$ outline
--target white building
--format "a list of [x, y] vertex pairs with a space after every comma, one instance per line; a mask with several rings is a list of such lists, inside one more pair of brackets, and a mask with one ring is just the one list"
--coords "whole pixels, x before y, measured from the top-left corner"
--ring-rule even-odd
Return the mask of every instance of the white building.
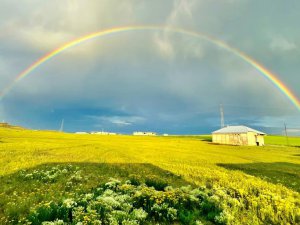
[[100, 132], [96, 131], [98, 132], [91, 132], [91, 134], [100, 135], [116, 135], [118, 134], [113, 132], [109, 132], [99, 131]]
[[260, 131], [255, 130], [251, 128], [244, 126], [227, 126], [212, 133], [212, 142], [216, 143], [234, 145], [238, 145], [259, 146], [263, 146], [264, 144], [264, 137], [266, 134]]
[[137, 131], [139, 132], [133, 132], [133, 135], [138, 136], [154, 136], [158, 135], [154, 132], [143, 132]]

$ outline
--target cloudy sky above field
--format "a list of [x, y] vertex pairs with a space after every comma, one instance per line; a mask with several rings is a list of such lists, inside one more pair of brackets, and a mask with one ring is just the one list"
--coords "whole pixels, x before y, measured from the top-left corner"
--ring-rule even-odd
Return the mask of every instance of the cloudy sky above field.
[[154, 131], [164, 133], [208, 133], [220, 127], [219, 105], [223, 103], [226, 125], [244, 124], [267, 132], [280, 133], [285, 121], [290, 129], [291, 134], [299, 134], [300, 124], [300, 113], [282, 92], [245, 61], [230, 52], [204, 40], [170, 32], [167, 27], [177, 27], [203, 33], [219, 39], [249, 55], [275, 74], [300, 98], [300, 32], [299, 28], [300, 14], [300, 1], [294, 0], [288, 2], [269, 0], [262, 1], [244, 0], [150, 0], [68, 0], [64, 1], [58, 0], [47, 1], [41, 0], [22, 1], [18, 0], [0, 0], [0, 90], [6, 88], [18, 75], [35, 61], [52, 50], [70, 41], [90, 33], [116, 27], [135, 25], [163, 25], [166, 29], [158, 31], [132, 31], [94, 39], [67, 50], [41, 65], [25, 78], [16, 83], [0, 102], [0, 119], [12, 123], [35, 129], [59, 129], [61, 120], [65, 119], [65, 131], [86, 131], [105, 130], [119, 132], [130, 132], [138, 130]]

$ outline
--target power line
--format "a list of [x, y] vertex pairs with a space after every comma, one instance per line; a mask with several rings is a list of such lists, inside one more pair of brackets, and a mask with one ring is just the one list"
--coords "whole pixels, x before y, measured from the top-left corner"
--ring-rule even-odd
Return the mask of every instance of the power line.
[[224, 120], [224, 113], [223, 106], [224, 105], [220, 104], [220, 109], [221, 123], [221, 128], [225, 127]]
[[60, 130], [58, 131], [63, 132], [64, 124], [64, 119], [62, 119], [60, 129]]
[[289, 145], [289, 143], [287, 131], [286, 123], [284, 123], [285, 132], [287, 145]]

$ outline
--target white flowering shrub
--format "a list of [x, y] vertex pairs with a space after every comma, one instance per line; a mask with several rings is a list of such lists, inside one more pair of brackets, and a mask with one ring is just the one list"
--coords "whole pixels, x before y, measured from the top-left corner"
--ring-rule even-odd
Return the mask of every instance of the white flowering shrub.
[[52, 166], [51, 168], [47, 169], [38, 169], [34, 170], [32, 173], [27, 173], [26, 170], [21, 170], [19, 173], [19, 177], [24, 180], [30, 180], [41, 181], [45, 183], [52, 183], [56, 182], [59, 178], [64, 178], [69, 175], [70, 175], [69, 180], [69, 182], [79, 182], [83, 179], [80, 175], [81, 171], [79, 171], [79, 168], [76, 168], [71, 165], [66, 166], [62, 166], [56, 165], [58, 166]]
[[224, 224], [230, 223], [232, 216], [226, 211], [223, 212], [217, 205], [221, 194], [215, 196], [208, 192], [203, 188], [194, 189], [189, 186], [178, 188], [173, 188], [167, 185], [164, 190], [161, 190], [162, 186], [158, 184], [157, 189], [152, 186], [150, 187], [145, 184], [134, 185], [130, 182], [121, 182], [115, 179], [110, 179], [110, 181], [99, 187], [94, 189], [89, 193], [79, 193], [73, 198], [64, 199], [57, 203], [53, 202], [43, 203], [30, 212], [27, 220], [31, 225], [44, 224], [90, 224], [115, 225], [164, 224], [170, 224], [174, 223], [181, 224], [201, 224], [199, 219], [207, 218], [211, 223]]
[[224, 210], [224, 211], [221, 212], [219, 216], [218, 214], [215, 218], [215, 220], [217, 223], [226, 224], [230, 224], [230, 223], [234, 218], [229, 212]]
[[132, 215], [135, 219], [136, 218], [137, 221], [145, 221], [148, 215], [148, 213], [141, 208], [137, 209], [135, 209], [132, 211]]
[[115, 190], [120, 183], [120, 181], [116, 179], [111, 178], [110, 181], [105, 184], [105, 187], [112, 190]]
[[62, 204], [64, 207], [70, 209], [76, 206], [78, 204], [72, 199], [65, 199]]
[[65, 224], [63, 220], [55, 220], [57, 221], [50, 222], [48, 221], [42, 222], [42, 225], [64, 225]]

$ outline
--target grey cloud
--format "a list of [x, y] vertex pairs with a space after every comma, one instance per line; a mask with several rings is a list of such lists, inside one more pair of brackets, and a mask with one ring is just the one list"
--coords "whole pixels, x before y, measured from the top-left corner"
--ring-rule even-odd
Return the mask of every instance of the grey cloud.
[[288, 40], [282, 37], [273, 37], [271, 42], [270, 44], [270, 48], [275, 51], [289, 51], [297, 49], [297, 47], [295, 43]]
[[[115, 0], [91, 1], [55, 1], [47, 2], [36, 0], [26, 4], [16, 0], [8, 1], [0, 0], [1, 4], [7, 8], [0, 13], [0, 74], [0, 88], [4, 87], [20, 72], [42, 55], [68, 41], [86, 34], [108, 28], [134, 24], [166, 24], [166, 29], [162, 32], [130, 32], [92, 40], [61, 53], [38, 68], [29, 76], [19, 82], [0, 104], [0, 116], [19, 123], [29, 124], [28, 120], [37, 127], [56, 127], [64, 113], [58, 111], [48, 114], [53, 109], [77, 106], [73, 111], [72, 126], [69, 130], [84, 129], [97, 126], [128, 132], [135, 130], [152, 130], [172, 132], [208, 132], [219, 126], [218, 108], [220, 103], [224, 104], [226, 119], [231, 124], [244, 122], [256, 126], [279, 126], [282, 121], [300, 123], [299, 113], [281, 92], [250, 65], [231, 53], [207, 42], [167, 31], [168, 26], [175, 26], [210, 34], [245, 52], [274, 72], [300, 95], [298, 71], [299, 47], [298, 15], [295, 10], [300, 4], [295, 2], [292, 9], [280, 2], [268, 1], [191, 1], [185, 0], [163, 1], [119, 1]], [[107, 108], [115, 110], [101, 115], [97, 111], [82, 110], [89, 107], [101, 109]], [[27, 106], [24, 115], [20, 116], [13, 112]], [[270, 12], [266, 10], [271, 3], [273, 6]], [[32, 106], [41, 109], [32, 112]], [[289, 11], [289, 17], [283, 11]], [[115, 112], [123, 112], [122, 116]]]
[[119, 126], [128, 126], [136, 124], [140, 124], [145, 122], [145, 118], [137, 116], [97, 116], [94, 115], [90, 116], [86, 116], [96, 121], [98, 127], [108, 122]]

